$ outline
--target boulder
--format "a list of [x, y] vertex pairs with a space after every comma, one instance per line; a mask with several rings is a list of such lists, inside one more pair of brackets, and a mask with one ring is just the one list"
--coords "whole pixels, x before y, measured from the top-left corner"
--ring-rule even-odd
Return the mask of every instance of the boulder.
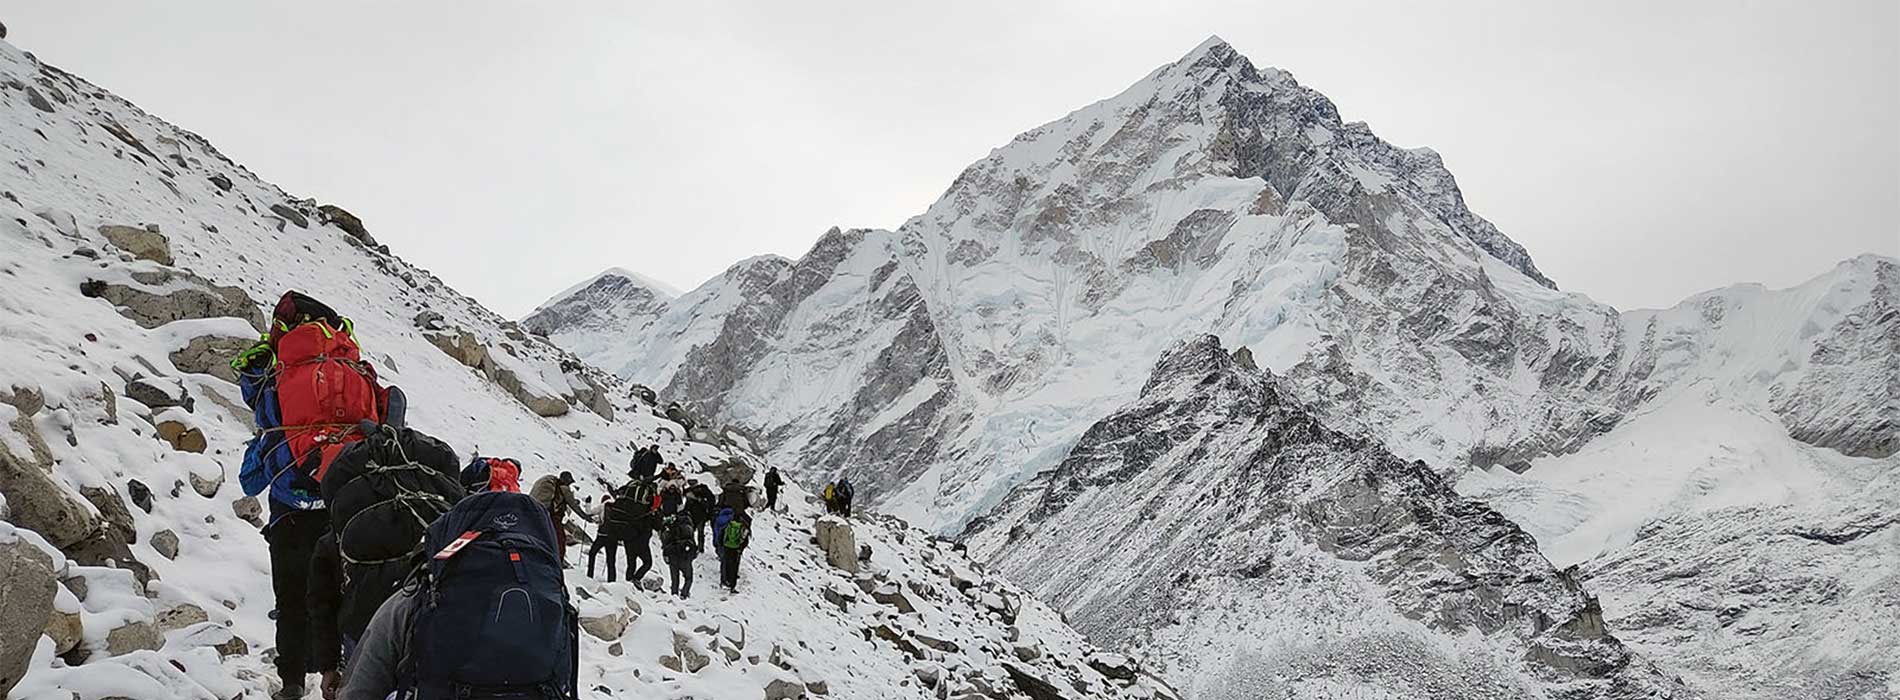
[[[44, 632], [53, 642], [55, 655], [64, 655], [77, 648], [83, 640], [83, 624], [81, 616], [78, 612], [65, 612], [54, 609], [50, 614]], [[5, 585], [0, 582], [0, 588]]]
[[154, 625], [160, 635], [170, 631], [180, 630], [209, 621], [209, 617], [205, 610], [195, 604], [183, 603], [165, 610], [157, 615]]
[[1065, 700], [1065, 696], [1059, 687], [1029, 671], [1013, 664], [1005, 663], [1003, 667], [1018, 689], [1033, 700]]
[[133, 619], [108, 632], [106, 639], [106, 651], [109, 656], [118, 656], [140, 650], [155, 650], [161, 647], [163, 642], [161, 633], [151, 622]]
[[117, 225], [102, 225], [97, 231], [115, 246], [137, 258], [151, 261], [168, 266], [175, 264], [168, 239], [157, 231], [155, 227], [136, 227]]
[[1042, 652], [1039, 646], [1034, 644], [1019, 644], [1012, 645], [1012, 653], [1019, 660], [1026, 663], [1033, 662], [1042, 657]]
[[634, 384], [629, 389], [630, 396], [643, 402], [649, 405], [653, 405], [657, 404], [657, 394], [650, 388], [644, 385]]
[[189, 411], [194, 407], [195, 403], [182, 381], [174, 378], [136, 377], [127, 383], [124, 393], [126, 397], [143, 404], [156, 411], [174, 407], [179, 407]]
[[371, 247], [378, 245], [377, 241], [369, 234], [360, 219], [351, 213], [333, 204], [325, 204], [318, 207], [320, 219], [323, 223], [334, 225], [343, 230], [359, 243]]
[[764, 688], [765, 700], [794, 700], [805, 697], [807, 690], [804, 684], [793, 680], [781, 679], [774, 679]]
[[856, 601], [856, 596], [846, 592], [838, 590], [835, 586], [828, 585], [821, 589], [821, 595], [828, 602], [835, 606], [842, 612], [848, 612], [851, 604]]
[[169, 560], [176, 560], [179, 550], [179, 539], [175, 532], [169, 529], [165, 529], [154, 533], [150, 540], [151, 544], [159, 554]]
[[624, 633], [631, 619], [630, 613], [624, 609], [619, 609], [606, 614], [596, 615], [583, 615], [580, 619], [580, 627], [599, 640], [612, 642], [619, 639]]
[[1093, 655], [1087, 659], [1088, 665], [1109, 679], [1126, 682], [1131, 682], [1138, 676], [1139, 668], [1132, 658], [1123, 655], [1103, 653]]
[[47, 628], [52, 615], [57, 583], [54, 574], [53, 563], [45, 553], [23, 539], [16, 537], [0, 544], [0, 571], [6, 572], [0, 579], [0, 697], [5, 697], [23, 676], [41, 635]]
[[895, 583], [886, 583], [871, 591], [871, 598], [879, 603], [890, 606], [905, 614], [912, 613], [917, 610], [906, 594], [902, 585]]
[[711, 657], [696, 647], [691, 637], [676, 630], [673, 634], [673, 655], [681, 661], [686, 672], [696, 673], [711, 663]]
[[[424, 333], [424, 337], [443, 352], [462, 364], [471, 368], [482, 368], [487, 362], [487, 348], [468, 331], [451, 327], [442, 330]], [[425, 316], [433, 312], [425, 312], [417, 318], [418, 326], [423, 322]], [[434, 317], [439, 324], [439, 314]]]
[[302, 212], [285, 204], [279, 203], [270, 205], [269, 210], [286, 221], [295, 225], [300, 228], [309, 228], [308, 218]]
[[194, 467], [188, 474], [188, 479], [194, 491], [204, 498], [215, 498], [225, 480], [225, 474], [222, 465], [217, 463], [209, 463]]
[[232, 189], [233, 183], [228, 176], [221, 173], [215, 173], [206, 179], [221, 191], [228, 192]]
[[0, 494], [7, 501], [11, 523], [35, 531], [54, 545], [63, 548], [84, 540], [98, 529], [98, 521], [88, 508], [51, 476], [50, 467], [18, 458], [12, 454], [5, 441], [0, 441]]
[[136, 542], [136, 529], [130, 512], [126, 507], [122, 498], [115, 492], [106, 488], [88, 486], [80, 489], [82, 495], [99, 513], [101, 523], [111, 536], [127, 545]]
[[78, 542], [60, 547], [62, 551], [73, 561], [85, 566], [108, 567], [126, 571], [141, 585], [149, 584], [154, 577], [151, 569], [133, 556], [127, 542], [134, 535], [118, 533], [112, 526], [99, 528]]
[[38, 413], [45, 405], [43, 392], [35, 387], [17, 385], [7, 389], [0, 389], [0, 404], [10, 405], [17, 409], [22, 416], [30, 417]]
[[89, 280], [81, 284], [80, 291], [84, 297], [102, 299], [114, 305], [116, 311], [144, 328], [153, 329], [178, 320], [231, 317], [244, 319], [255, 328], [263, 328], [264, 318], [256, 303], [239, 287], [213, 285], [201, 279], [187, 275], [171, 275], [172, 279], [184, 279], [190, 281], [188, 285], [160, 292], [142, 286], [95, 280]]
[[211, 375], [235, 384], [238, 379], [236, 371], [229, 365], [230, 359], [256, 342], [255, 338], [215, 335], [207, 335], [192, 338], [184, 348], [171, 352], [168, 358], [180, 372]]
[[[178, 420], [160, 420], [156, 426], [157, 436], [178, 451], [201, 454], [208, 448], [208, 440], [201, 430]], [[192, 476], [194, 489], [199, 487], [198, 477], [194, 472]], [[212, 493], [215, 494], [216, 484], [212, 484]], [[220, 473], [218, 483], [223, 480]], [[200, 488], [200, 494], [205, 493]]]
[[856, 573], [860, 570], [855, 535], [849, 523], [840, 518], [827, 516], [817, 522], [815, 531], [819, 547], [825, 553], [827, 564], [850, 573]]
[[939, 638], [920, 632], [914, 632], [912, 636], [922, 645], [947, 653], [958, 653], [962, 647], [953, 641]]
[[232, 502], [233, 514], [237, 517], [261, 528], [265, 525], [262, 507], [257, 498], [247, 496], [236, 499]]
[[132, 504], [148, 514], [152, 512], [154, 505], [153, 495], [150, 489], [142, 482], [137, 479], [130, 479], [127, 483], [127, 495], [131, 498]]
[[441, 330], [445, 319], [442, 314], [431, 310], [425, 310], [418, 313], [414, 318], [413, 322], [415, 327], [422, 330]]

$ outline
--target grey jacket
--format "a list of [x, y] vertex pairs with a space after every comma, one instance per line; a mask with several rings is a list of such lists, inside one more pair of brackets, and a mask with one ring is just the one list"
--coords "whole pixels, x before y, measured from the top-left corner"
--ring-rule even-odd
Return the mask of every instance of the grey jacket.
[[404, 657], [417, 604], [417, 587], [412, 585], [404, 588], [386, 600], [377, 610], [346, 665], [340, 700], [384, 700], [397, 689], [398, 673]]

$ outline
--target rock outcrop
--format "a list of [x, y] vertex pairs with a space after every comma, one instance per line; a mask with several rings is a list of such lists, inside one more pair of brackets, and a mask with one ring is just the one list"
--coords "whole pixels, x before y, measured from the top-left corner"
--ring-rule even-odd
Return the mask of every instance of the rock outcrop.
[[0, 584], [0, 697], [4, 697], [23, 677], [35, 646], [53, 613], [53, 603], [57, 585], [50, 562], [45, 554], [16, 535], [8, 532], [0, 536], [13, 538], [0, 542]]

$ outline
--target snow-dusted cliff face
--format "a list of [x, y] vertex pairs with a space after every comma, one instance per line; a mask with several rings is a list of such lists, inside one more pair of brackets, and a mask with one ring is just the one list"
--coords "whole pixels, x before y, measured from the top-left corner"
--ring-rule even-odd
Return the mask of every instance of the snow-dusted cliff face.
[[[1401, 460], [1420, 460], [1521, 523], [1560, 565], [1581, 564], [1581, 576], [1605, 592], [1605, 618], [1637, 650], [1690, 667], [1691, 680], [1719, 695], [1882, 686], [1900, 678], [1899, 663], [1871, 649], [1842, 657], [1829, 641], [1894, 589], [1886, 573], [1789, 574], [1790, 581], [1820, 577], [1835, 593], [1752, 606], [1762, 625], [1731, 632], [1714, 613], [1690, 613], [1723, 584], [1753, 580], [1783, 556], [1839, 563], [1892, 549], [1886, 520], [1839, 520], [1842, 514], [1892, 512], [1900, 404], [1900, 293], [1893, 260], [1864, 255], [1794, 290], [1728, 289], [1701, 295], [1674, 310], [1623, 312], [1553, 287], [1519, 247], [1464, 206], [1454, 180], [1431, 151], [1394, 148], [1281, 71], [1256, 68], [1226, 44], [1213, 40], [1112, 97], [1022, 135], [965, 170], [935, 204], [897, 230], [830, 230], [800, 260], [749, 261], [667, 306], [647, 332], [530, 319], [560, 345], [600, 349], [586, 356], [719, 420], [743, 426], [811, 482], [849, 474], [863, 501], [945, 532], [1001, 507], [971, 531], [976, 540], [1012, 506], [1006, 495], [1048, 479], [1098, 421], [1137, 398], [1153, 364], [1177, 339], [1212, 334], [1282, 377], [1285, 391], [1331, 428], [1372, 439]], [[1674, 561], [1643, 528], [1681, 521], [1680, 541], [1728, 552], [1704, 576], [1657, 579], [1645, 565]], [[1793, 680], [1762, 682], [1775, 671], [1735, 671], [1724, 650], [1740, 648]], [[1101, 500], [1090, 518], [1130, 517], [1114, 500]], [[1892, 638], [1894, 624], [1872, 624], [1869, 638]]]
[[1162, 356], [1137, 400], [1092, 425], [1059, 466], [1026, 484], [972, 531], [973, 549], [995, 552], [998, 569], [1038, 590], [1094, 638], [1132, 644], [1200, 698], [1310, 697], [1328, 692], [1350, 697], [1512, 698], [1643, 698], [1687, 696], [1681, 685], [1628, 653], [1604, 627], [1599, 607], [1571, 572], [1559, 572], [1546, 561], [1529, 535], [1490, 507], [1457, 495], [1449, 482], [1421, 462], [1401, 460], [1371, 441], [1330, 430], [1286, 394], [1275, 378], [1230, 355], [1212, 335], [1181, 342]]
[[[616, 378], [500, 318], [384, 248], [348, 213], [301, 200], [258, 178], [199, 138], [0, 41], [0, 521], [0, 694], [15, 700], [230, 700], [267, 697], [279, 684], [271, 667], [274, 603], [258, 502], [242, 496], [236, 477], [252, 424], [226, 362], [256, 339], [266, 309], [286, 287], [311, 293], [353, 318], [357, 335], [383, 380], [408, 390], [410, 423], [466, 452], [518, 457], [529, 479], [571, 469], [586, 499], [621, 481], [630, 443], [653, 444], [695, 478], [734, 477], [729, 459], [754, 458], [732, 445], [694, 442]], [[860, 519], [829, 542], [849, 541], [844, 572], [813, 544], [818, 507], [794, 486], [786, 513], [762, 517], [736, 595], [713, 595], [716, 560], [699, 558], [700, 596], [684, 602], [624, 583], [603, 585], [570, 568], [569, 583], [584, 620], [581, 676], [586, 697], [792, 698], [805, 694], [862, 700], [1019, 693], [1099, 700], [1171, 698], [1175, 695], [1124, 657], [1097, 650], [1048, 608], [961, 554], [961, 547], [886, 519]], [[580, 288], [590, 307], [734, 308], [716, 295], [670, 296], [621, 274]], [[583, 318], [579, 302], [547, 311]], [[610, 319], [617, 325], [642, 322], [630, 313]]]

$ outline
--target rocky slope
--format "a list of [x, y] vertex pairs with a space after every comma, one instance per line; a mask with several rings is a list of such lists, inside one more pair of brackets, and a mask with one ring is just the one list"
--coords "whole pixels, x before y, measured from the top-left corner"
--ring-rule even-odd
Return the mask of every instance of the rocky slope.
[[[242, 496], [235, 481], [250, 422], [226, 360], [259, 332], [263, 308], [287, 287], [310, 293], [347, 313], [382, 378], [409, 391], [409, 422], [466, 452], [518, 457], [529, 480], [559, 469], [575, 471], [587, 499], [618, 479], [631, 442], [659, 443], [667, 458], [697, 473], [747, 479], [743, 444], [691, 440], [619, 379], [514, 326], [377, 244], [356, 216], [285, 193], [223, 156], [202, 138], [163, 122], [103, 90], [0, 41], [0, 283], [0, 561], [0, 695], [16, 700], [191, 699], [263, 698], [273, 689], [271, 595], [259, 502]], [[950, 692], [1102, 699], [1172, 697], [1125, 660], [1087, 644], [1052, 612], [964, 558], [954, 547], [887, 520], [823, 527], [827, 545], [854, 538], [872, 546], [868, 559], [829, 557], [855, 573], [834, 571], [811, 541], [816, 513], [793, 489], [794, 510], [764, 527], [739, 594], [677, 603], [649, 591], [569, 577], [589, 622], [582, 669], [594, 697], [939, 697]], [[715, 562], [705, 557], [698, 578], [712, 582]]]
[[1622, 698], [1687, 697], [1680, 685], [1629, 654], [1605, 627], [1599, 606], [1570, 571], [1559, 572], [1546, 561], [1529, 535], [1491, 508], [1455, 494], [1450, 483], [1422, 462], [1400, 460], [1375, 443], [1327, 429], [1272, 376], [1229, 354], [1213, 336], [1185, 340], [1162, 355], [1138, 399], [1091, 426], [1059, 466], [1016, 490], [999, 510], [972, 527], [972, 548], [995, 553], [995, 566], [1070, 612], [1079, 629], [1100, 640], [1132, 644], [1200, 698], [1306, 697], [1322, 691], [1357, 697], [1518, 698], [1531, 697]]
[[[1152, 364], [1175, 339], [1209, 332], [1283, 377], [1284, 390], [1326, 423], [1456, 479], [1466, 494], [1490, 498], [1585, 578], [1600, 576], [1609, 620], [1657, 619], [1655, 634], [1631, 634], [1631, 644], [1709, 671], [1690, 675], [1722, 695], [1759, 693], [1755, 675], [1733, 671], [1711, 622], [1637, 612], [1658, 602], [1640, 565], [1608, 566], [1638, 546], [1643, 523], [1710, 516], [1692, 532], [1745, 531], [1721, 574], [1744, 576], [1760, 539], [1794, 526], [1731, 504], [1808, 504], [1798, 519], [1819, 523], [1841, 514], [1890, 510], [1900, 383], [1892, 260], [1864, 255], [1794, 290], [1730, 289], [1702, 295], [1673, 310], [1624, 312], [1554, 288], [1518, 246], [1465, 207], [1454, 180], [1430, 150], [1394, 148], [1284, 72], [1260, 68], [1214, 39], [1115, 96], [1023, 134], [965, 170], [935, 204], [897, 230], [830, 230], [800, 260], [750, 260], [664, 307], [645, 331], [541, 314], [526, 323], [605, 366], [754, 434], [774, 457], [799, 466], [809, 483], [849, 474], [865, 500], [938, 531], [956, 531], [1058, 468], [1095, 422], [1136, 398]], [[1801, 679], [1849, 675], [1879, 686], [1900, 674], [1886, 657], [1838, 658], [1828, 635], [1793, 632], [1811, 615], [1845, 620], [1892, 589], [1882, 582], [1841, 583], [1852, 594], [1796, 600], [1758, 610], [1789, 646], [1759, 645], [1778, 662], [1799, 649]], [[1864, 551], [1835, 549], [1842, 562]]]

